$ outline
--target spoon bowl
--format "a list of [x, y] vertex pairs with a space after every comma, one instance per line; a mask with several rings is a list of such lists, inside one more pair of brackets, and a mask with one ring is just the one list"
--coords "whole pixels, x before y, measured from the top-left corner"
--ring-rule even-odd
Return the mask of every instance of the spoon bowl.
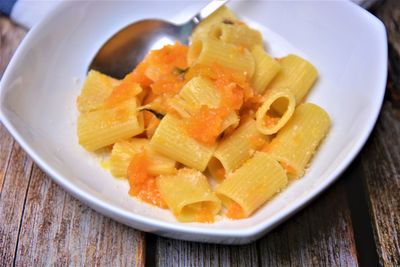
[[190, 35], [195, 27], [204, 19], [228, 1], [226, 0], [213, 0], [189, 21], [181, 25], [177, 25], [167, 21], [156, 19], [151, 19], [141, 20], [131, 24], [121, 30], [109, 39], [100, 49], [97, 53], [89, 66], [88, 70], [94, 69], [115, 78], [121, 79], [135, 68], [152, 49], [157, 49], [167, 44], [172, 44], [176, 42], [180, 42], [184, 44], [188, 44]]

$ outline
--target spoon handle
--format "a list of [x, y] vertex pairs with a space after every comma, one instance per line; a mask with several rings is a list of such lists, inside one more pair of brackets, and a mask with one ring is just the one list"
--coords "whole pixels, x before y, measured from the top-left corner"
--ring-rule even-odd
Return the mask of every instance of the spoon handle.
[[209, 3], [196, 14], [191, 20], [195, 25], [199, 24], [200, 22], [206, 18], [215, 11], [227, 2], [230, 0], [213, 0]]

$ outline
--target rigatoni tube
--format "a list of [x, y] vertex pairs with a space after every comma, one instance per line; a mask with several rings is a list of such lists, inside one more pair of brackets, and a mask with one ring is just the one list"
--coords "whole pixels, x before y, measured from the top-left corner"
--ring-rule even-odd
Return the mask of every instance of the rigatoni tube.
[[219, 211], [221, 207], [221, 202], [212, 191], [206, 177], [200, 172], [192, 169], [184, 168], [179, 170], [177, 174], [173, 175], [160, 175], [156, 180], [158, 188], [163, 198], [178, 220], [182, 222], [214, 222], [214, 217]]
[[274, 158], [279, 161], [286, 170], [288, 174], [289, 178], [297, 178], [302, 176], [306, 167], [321, 141], [326, 135], [330, 127], [331, 122], [329, 116], [323, 108], [311, 103], [305, 103], [298, 106], [289, 122], [280, 130], [275, 138], [267, 145], [265, 150]]
[[[278, 59], [281, 66], [281, 70], [268, 86], [266, 92], [269, 90], [273, 90], [279, 88], [286, 88], [290, 89], [293, 93], [295, 97], [297, 106], [302, 101], [309, 91], [316, 80], [318, 74], [316, 69], [311, 63], [304, 59], [296, 55], [291, 55]], [[273, 107], [277, 111], [281, 113], [283, 109], [282, 104], [279, 100]]]
[[212, 175], [218, 179], [222, 179], [225, 173], [229, 173], [233, 171], [251, 157], [255, 151], [263, 146], [268, 141], [268, 137], [264, 136], [257, 130], [256, 123], [253, 119], [250, 119], [233, 132], [234, 133], [222, 140], [220, 144], [218, 145], [208, 168]]
[[201, 144], [187, 134], [187, 133], [183, 126], [183, 122], [178, 118], [173, 115], [167, 114], [161, 121], [150, 142], [150, 146], [155, 151], [162, 154], [187, 166], [203, 172], [212, 156], [215, 146], [208, 146]]
[[285, 172], [279, 163], [272, 157], [268, 154], [263, 152], [257, 152], [253, 157], [248, 160], [238, 169], [232, 174], [227, 177], [216, 189], [217, 195], [228, 209], [228, 217], [232, 207], [239, 206], [239, 214], [231, 214], [230, 217], [235, 218], [248, 217], [275, 194], [287, 186], [288, 180]]
[[256, 30], [252, 29], [245, 24], [239, 21], [235, 20], [229, 21], [223, 21], [214, 25], [214, 26], [210, 28], [209, 36], [215, 38], [224, 42], [233, 44], [239, 46], [245, 47], [249, 49], [256, 45], [262, 46], [262, 37], [260, 32]]
[[103, 109], [81, 114], [79, 116], [77, 125], [79, 144], [89, 151], [93, 151], [112, 144], [120, 140], [132, 137], [144, 131], [142, 114], [137, 111], [137, 99], [133, 99], [121, 103], [112, 108], [107, 109]]
[[249, 78], [253, 76], [255, 68], [255, 63], [252, 55], [248, 49], [238, 47], [232, 44], [226, 43], [222, 41], [211, 38], [206, 38], [202, 39], [195, 39], [190, 47], [188, 52], [188, 56], [189, 64], [198, 64], [210, 66], [217, 64], [224, 68], [229, 69], [233, 71], [244, 75]]
[[[277, 133], [288, 121], [294, 112], [296, 103], [295, 98], [291, 90], [286, 89], [282, 88], [275, 88], [269, 91], [264, 95], [265, 101], [257, 111], [256, 114], [257, 129], [262, 133], [266, 135], [271, 135]], [[281, 113], [274, 112], [272, 108], [273, 105], [278, 102], [279, 100], [281, 105]]]
[[90, 70], [84, 83], [80, 95], [77, 100], [77, 105], [79, 112], [84, 113], [96, 110], [103, 107], [104, 101], [109, 97], [112, 92], [114, 87], [118, 86], [122, 82], [111, 77], [94, 70]]
[[149, 146], [149, 140], [144, 138], [131, 138], [133, 139], [118, 142], [114, 144], [110, 157], [110, 170], [114, 177], [127, 178], [127, 170], [130, 163], [135, 154], [141, 153], [142, 151], [146, 151], [149, 163], [148, 170], [151, 175], [170, 174], [176, 172], [175, 165], [176, 167], [176, 162], [152, 150]]
[[251, 52], [255, 61], [255, 72], [252, 78], [251, 82], [253, 89], [259, 94], [263, 94], [266, 89], [268, 85], [279, 72], [281, 68], [280, 63], [272, 57], [265, 52], [262, 46], [257, 45], [252, 48]]

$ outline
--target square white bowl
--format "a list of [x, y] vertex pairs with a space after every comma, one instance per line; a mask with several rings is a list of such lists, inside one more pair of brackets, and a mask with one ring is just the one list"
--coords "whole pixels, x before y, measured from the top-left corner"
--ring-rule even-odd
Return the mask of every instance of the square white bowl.
[[232, 244], [247, 243], [261, 236], [291, 215], [330, 185], [352, 161], [367, 139], [377, 119], [384, 95], [387, 72], [387, 41], [384, 25], [368, 12], [349, 2], [335, 1], [294, 2], [278, 1], [236, 1], [228, 4], [245, 21], [262, 32], [269, 50], [274, 56], [282, 56], [288, 53], [297, 53], [307, 58], [315, 64], [320, 73], [319, 80], [306, 100], [324, 107], [331, 116], [333, 124], [330, 132], [312, 161], [311, 166], [303, 178], [290, 184], [288, 188], [270, 201], [248, 219], [234, 221], [223, 219], [213, 224], [187, 223], [178, 223], [169, 211], [158, 209], [128, 196], [128, 183], [114, 178], [99, 166], [98, 158], [79, 147], [76, 134], [77, 111], [75, 107], [75, 101], [92, 58], [104, 42], [118, 30], [135, 21], [145, 18], [159, 18], [182, 23], [203, 6], [204, 2], [183, 1], [167, 2], [126, 1], [114, 2], [65, 2], [58, 7], [27, 35], [15, 54], [0, 84], [0, 119], [14, 137], [42, 169], [67, 191], [97, 211], [116, 220], [140, 230], [174, 238], [196, 241]]

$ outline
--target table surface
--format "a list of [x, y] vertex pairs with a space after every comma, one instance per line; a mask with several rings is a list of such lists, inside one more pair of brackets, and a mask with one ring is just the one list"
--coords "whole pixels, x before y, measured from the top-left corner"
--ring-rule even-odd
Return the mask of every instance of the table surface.
[[[365, 147], [340, 179], [304, 209], [261, 239], [248, 245], [232, 246], [197, 243], [168, 239], [138, 231], [116, 222], [97, 213], [69, 195], [40, 170], [0, 124], [0, 266], [82, 265], [118, 265], [200, 266], [229, 265], [238, 266], [274, 266], [278, 265], [311, 266], [377, 266], [400, 266], [400, 0], [386, 0], [372, 7], [371, 11], [383, 21], [387, 28], [389, 40], [389, 75], [384, 103], [376, 126]], [[27, 31], [0, 15], [0, 78], [3, 73], [14, 51]]]

